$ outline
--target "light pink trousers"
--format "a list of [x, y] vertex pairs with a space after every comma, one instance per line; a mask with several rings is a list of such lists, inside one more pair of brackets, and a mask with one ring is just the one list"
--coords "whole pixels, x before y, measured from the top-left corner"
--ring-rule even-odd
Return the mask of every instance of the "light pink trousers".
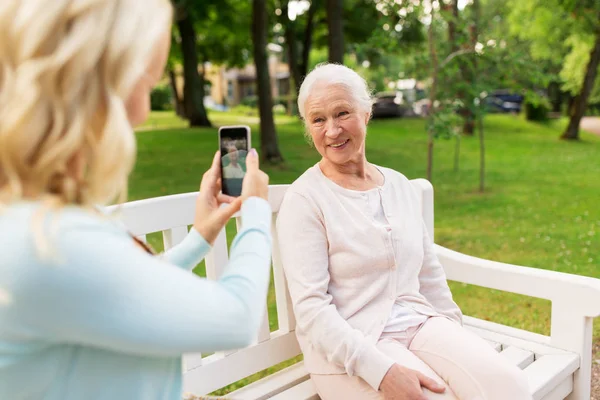
[[[523, 371], [509, 362], [482, 338], [446, 318], [434, 317], [427, 320], [424, 324], [401, 333], [384, 334], [376, 345], [379, 350], [396, 360], [397, 364], [419, 371], [446, 387], [444, 394], [437, 394], [423, 388], [427, 399], [444, 400], [532, 400], [527, 380]], [[359, 377], [345, 375], [327, 375], [313, 374], [311, 377], [322, 400], [384, 400], [382, 391], [376, 391]]]

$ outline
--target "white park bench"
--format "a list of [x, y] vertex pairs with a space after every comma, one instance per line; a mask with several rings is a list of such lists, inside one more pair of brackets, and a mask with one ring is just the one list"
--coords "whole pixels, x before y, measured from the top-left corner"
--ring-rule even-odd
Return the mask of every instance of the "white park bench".
[[[569, 399], [590, 400], [593, 317], [600, 317], [600, 280], [586, 277], [495, 262], [468, 256], [436, 245], [437, 253], [444, 267], [449, 280], [550, 300], [552, 304], [550, 337], [515, 328], [466, 316], [464, 320], [466, 327], [485, 339], [499, 352], [525, 371], [534, 399], [539, 400]], [[273, 212], [273, 272], [277, 311], [277, 331], [270, 332], [267, 311], [254, 344], [247, 348], [208, 355], [188, 354], [184, 356], [184, 390], [187, 396], [203, 396], [246, 377], [301, 354], [295, 335], [295, 319], [279, 254], [274, 221], [288, 185], [271, 185], [269, 199]], [[121, 208], [121, 218], [133, 234], [143, 239], [150, 233], [161, 232], [166, 250], [184, 238], [193, 221], [196, 193], [187, 193], [126, 203]], [[239, 399], [319, 399], [308, 374], [301, 362], [230, 393], [226, 398]], [[208, 279], [217, 278], [228, 260], [227, 239], [223, 230], [205, 261]], [[422, 214], [432, 238], [434, 215], [433, 189], [428, 181], [421, 179], [411, 181], [422, 198]]]

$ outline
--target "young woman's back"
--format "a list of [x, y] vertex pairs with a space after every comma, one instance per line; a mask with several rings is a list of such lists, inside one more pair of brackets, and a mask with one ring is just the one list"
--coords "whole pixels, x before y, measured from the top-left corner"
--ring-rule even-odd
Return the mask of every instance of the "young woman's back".
[[[244, 347], [254, 340], [262, 316], [268, 287], [271, 249], [271, 210], [268, 201], [268, 177], [259, 169], [257, 152], [250, 151], [241, 198], [234, 199], [221, 195], [219, 153], [202, 179], [193, 225], [183, 242], [158, 257], [139, 244], [120, 223], [100, 213], [98, 206], [122, 199], [135, 155], [135, 137], [132, 126], [143, 121], [149, 113], [149, 92], [162, 76], [169, 49], [172, 10], [169, 0], [4, 0], [0, 6], [0, 399], [36, 399], [55, 400], [86, 399], [180, 399], [182, 394], [181, 357], [185, 352], [208, 352]], [[230, 262], [217, 282], [199, 278], [190, 271], [204, 258], [226, 221], [241, 209], [242, 225], [230, 251]]]

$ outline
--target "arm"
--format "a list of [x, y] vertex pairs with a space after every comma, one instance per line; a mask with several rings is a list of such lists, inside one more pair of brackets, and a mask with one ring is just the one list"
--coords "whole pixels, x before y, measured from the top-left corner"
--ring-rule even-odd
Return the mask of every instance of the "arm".
[[462, 313], [458, 305], [454, 302], [446, 279], [446, 275], [442, 266], [435, 252], [432, 241], [429, 237], [424, 222], [422, 226], [423, 236], [423, 247], [424, 253], [423, 264], [419, 275], [420, 291], [436, 310], [438, 312], [448, 317], [462, 325]]
[[178, 266], [186, 270], [192, 270], [199, 262], [203, 260], [206, 255], [211, 249], [210, 245], [193, 226], [186, 237], [180, 243], [163, 253], [161, 257], [168, 262]]
[[328, 293], [329, 273], [328, 249], [325, 228], [319, 217], [319, 211], [310, 205], [307, 199], [296, 193], [288, 192], [281, 208], [277, 222], [277, 228], [282, 259], [299, 329], [307, 333], [309, 341], [332, 362], [344, 368], [350, 376], [356, 375], [361, 377], [377, 391], [382, 380], [394, 361], [381, 352], [358, 330], [353, 328], [341, 317], [332, 301], [332, 296]]
[[269, 278], [271, 244], [270, 233], [271, 211], [267, 201], [253, 198], [246, 201], [242, 209], [243, 228], [233, 243], [230, 261], [219, 281], [211, 281], [198, 277], [139, 250], [124, 232], [102, 223], [82, 224], [77, 221], [69, 221], [57, 241], [60, 261], [57, 265], [38, 265], [34, 274], [19, 285], [20, 298], [25, 300], [19, 304], [19, 318], [26, 327], [52, 340], [102, 348], [114, 351], [147, 356], [178, 356], [185, 352], [212, 351], [244, 347], [254, 339], [263, 313]]

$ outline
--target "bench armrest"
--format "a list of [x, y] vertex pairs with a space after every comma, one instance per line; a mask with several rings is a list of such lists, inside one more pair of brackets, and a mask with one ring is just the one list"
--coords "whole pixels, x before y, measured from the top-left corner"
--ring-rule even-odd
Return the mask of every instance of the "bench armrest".
[[448, 279], [474, 285], [560, 302], [571, 304], [577, 307], [577, 312], [586, 317], [600, 317], [600, 279], [553, 271], [509, 264], [487, 260], [466, 255], [435, 244], [435, 249], [440, 261], [444, 267]]

